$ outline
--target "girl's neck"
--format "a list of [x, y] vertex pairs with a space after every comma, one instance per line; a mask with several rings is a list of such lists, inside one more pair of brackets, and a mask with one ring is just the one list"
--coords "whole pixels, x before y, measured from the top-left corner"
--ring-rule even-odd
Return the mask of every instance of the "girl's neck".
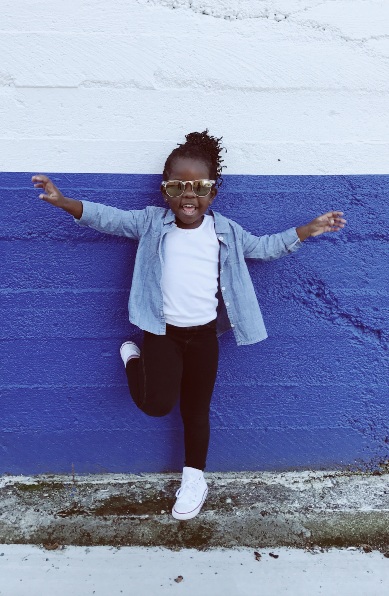
[[182, 222], [177, 218], [176, 219], [176, 226], [182, 229], [195, 229], [201, 226], [202, 223], [204, 219], [204, 214], [203, 216], [191, 224], [185, 224]]

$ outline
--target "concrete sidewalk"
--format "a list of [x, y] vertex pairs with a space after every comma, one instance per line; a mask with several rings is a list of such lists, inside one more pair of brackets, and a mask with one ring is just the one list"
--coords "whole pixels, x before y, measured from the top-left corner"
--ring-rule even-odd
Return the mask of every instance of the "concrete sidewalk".
[[201, 513], [194, 519], [179, 523], [171, 517], [171, 509], [181, 478], [180, 474], [78, 476], [42, 476], [33, 478], [5, 476], [0, 478], [0, 543], [57, 544], [61, 545], [162, 546], [171, 548], [260, 547], [290, 546], [303, 548], [312, 546], [339, 547], [367, 544], [384, 552], [389, 550], [389, 477], [387, 473], [328, 472], [250, 473], [206, 474], [210, 493]]
[[174, 594], [185, 596], [275, 596], [387, 596], [389, 589], [389, 559], [377, 551], [366, 553], [360, 550], [331, 549], [323, 552], [318, 549], [307, 551], [285, 548], [259, 549], [256, 555], [252, 549], [219, 549], [201, 552], [190, 549], [175, 552], [162, 548], [121, 547], [66, 547], [62, 550], [48, 550], [30, 545], [0, 545], [0, 596], [92, 596], [148, 596]]

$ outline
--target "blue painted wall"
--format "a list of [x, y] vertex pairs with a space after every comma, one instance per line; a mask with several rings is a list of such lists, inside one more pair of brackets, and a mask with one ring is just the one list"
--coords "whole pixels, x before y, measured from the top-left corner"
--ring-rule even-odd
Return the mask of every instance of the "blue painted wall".
[[[271, 470], [370, 467], [389, 459], [388, 340], [388, 226], [389, 176], [228, 176], [213, 207], [257, 234], [271, 233], [304, 223], [328, 209], [343, 209], [349, 224], [343, 232], [307, 240], [297, 254], [269, 263], [250, 262], [249, 266], [270, 337], [257, 345], [237, 348], [231, 332], [222, 337], [219, 375], [212, 405], [212, 433], [207, 470]], [[1, 342], [0, 369], [1, 412], [0, 473], [22, 474], [76, 472], [135, 472], [181, 470], [183, 457], [182, 432], [178, 408], [164, 419], [151, 419], [136, 409], [129, 396], [124, 369], [118, 351], [123, 339], [142, 337], [139, 331], [128, 323], [127, 304], [136, 247], [135, 242], [76, 227], [69, 215], [39, 200], [30, 182], [31, 173], [0, 173], [1, 226], [0, 325]], [[53, 179], [66, 195], [136, 210], [150, 204], [163, 205], [158, 192], [160, 176], [124, 175], [52, 174]]]

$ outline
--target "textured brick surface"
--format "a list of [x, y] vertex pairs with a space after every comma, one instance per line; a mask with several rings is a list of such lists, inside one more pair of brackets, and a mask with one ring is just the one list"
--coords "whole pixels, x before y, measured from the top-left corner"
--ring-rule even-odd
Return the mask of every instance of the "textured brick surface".
[[[209, 460], [210, 470], [274, 469], [373, 466], [389, 457], [388, 398], [388, 299], [387, 233], [382, 224], [388, 214], [389, 178], [384, 176], [326, 177], [227, 176], [214, 207], [257, 234], [270, 233], [303, 223], [327, 208], [343, 208], [350, 224], [341, 234], [327, 235], [306, 241], [299, 253], [270, 263], [249, 262], [249, 266], [270, 337], [255, 346], [236, 347], [232, 334], [222, 336], [220, 369], [212, 407], [212, 435]], [[136, 243], [75, 226], [71, 217], [39, 200], [30, 185], [30, 174], [1, 174], [0, 193], [4, 221], [0, 243], [2, 258], [0, 301], [2, 428], [0, 473], [68, 472], [73, 464], [78, 472], [121, 471], [130, 472], [176, 470], [182, 465], [182, 432], [178, 409], [165, 419], [152, 419], [139, 412], [130, 400], [118, 348], [125, 338], [142, 336], [128, 322], [127, 307]], [[137, 208], [160, 203], [157, 176], [53, 174], [54, 179], [67, 195], [104, 202], [121, 208]]]

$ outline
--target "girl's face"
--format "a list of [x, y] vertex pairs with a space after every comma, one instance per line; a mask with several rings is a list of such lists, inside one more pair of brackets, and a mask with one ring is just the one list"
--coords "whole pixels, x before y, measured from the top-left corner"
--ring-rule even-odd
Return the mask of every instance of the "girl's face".
[[[165, 191], [163, 193], [165, 200], [176, 217], [176, 225], [181, 228], [191, 229], [199, 227], [203, 221], [203, 217], [208, 208], [212, 203], [217, 193], [216, 187], [205, 197], [200, 197], [195, 194], [192, 189], [192, 185], [188, 183], [182, 195], [175, 198], [169, 197]], [[210, 174], [208, 166], [201, 160], [185, 157], [177, 157], [173, 162], [169, 177], [169, 180], [191, 181], [193, 180], [210, 179]]]

